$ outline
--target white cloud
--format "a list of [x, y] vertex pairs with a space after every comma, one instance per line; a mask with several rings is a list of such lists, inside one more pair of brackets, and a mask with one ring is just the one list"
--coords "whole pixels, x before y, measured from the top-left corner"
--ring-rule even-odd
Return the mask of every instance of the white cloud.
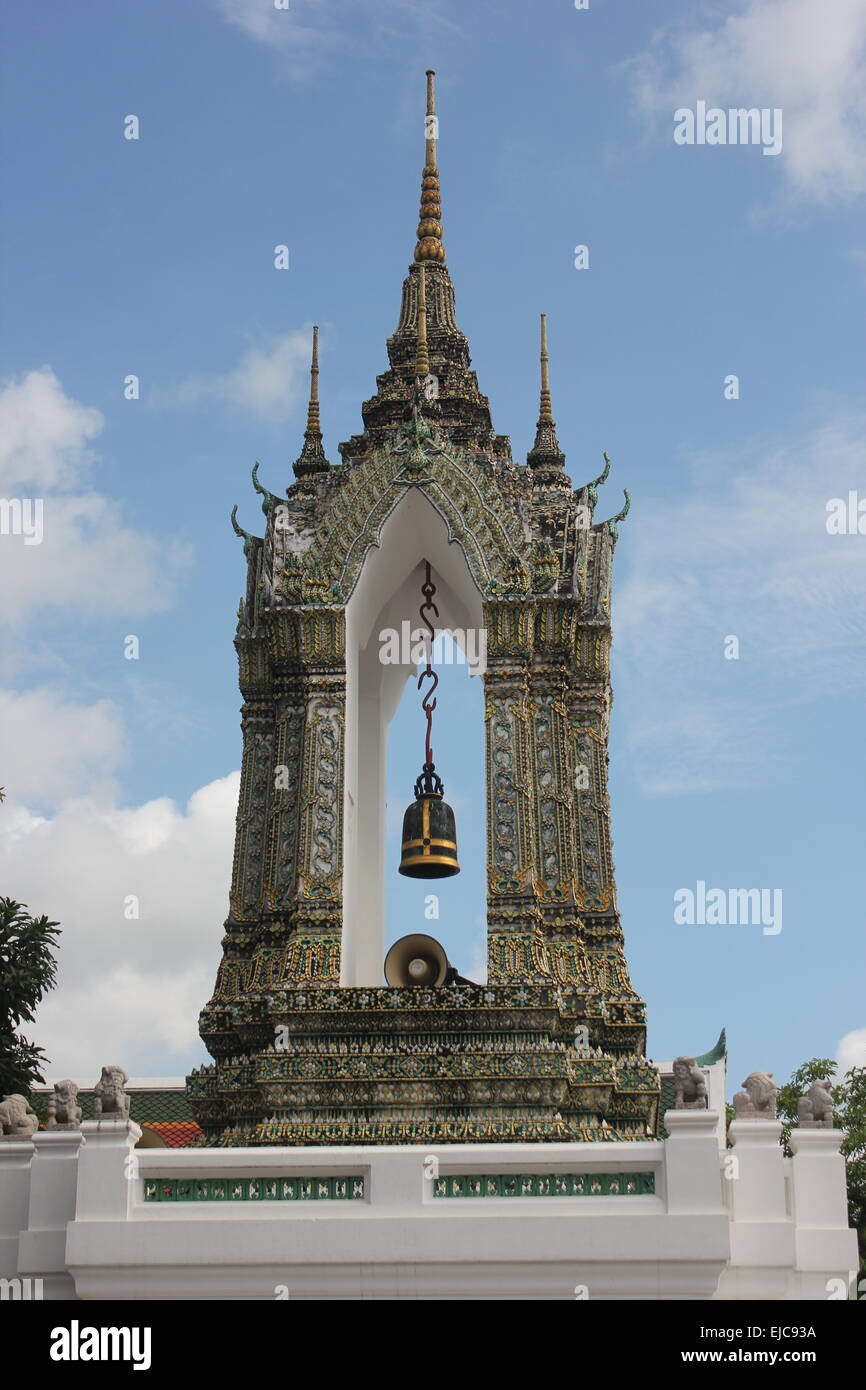
[[166, 607], [178, 573], [191, 558], [188, 546], [126, 525], [119, 503], [89, 488], [87, 480], [96, 460], [88, 446], [104, 427], [101, 413], [68, 397], [52, 369], [46, 366], [0, 385], [0, 497], [41, 503], [41, 542], [33, 544], [6, 522], [7, 533], [0, 535], [0, 626], [17, 629], [39, 609], [77, 608], [88, 613], [144, 613]]
[[[273, 0], [217, 0], [217, 6], [223, 17], [240, 28], [250, 37], [263, 42], [280, 44], [301, 43], [317, 40], [320, 31], [301, 24], [297, 11], [297, 1], [287, 0], [278, 9]], [[314, 3], [312, 9], [320, 7]], [[310, 9], [310, 0], [306, 6]]]
[[[239, 775], [237, 771], [198, 790], [183, 809], [165, 797], [128, 809], [89, 796], [65, 803], [52, 818], [38, 817], [11, 801], [0, 809], [4, 833], [0, 846], [0, 880], [3, 891], [61, 923], [58, 987], [46, 997], [29, 1032], [51, 1059], [46, 1075], [98, 1076], [101, 1064], [117, 1062], [131, 1075], [170, 1074], [184, 1070], [200, 1053], [196, 1017], [211, 993], [221, 954], [222, 924], [226, 915]], [[125, 903], [130, 894], [139, 898], [139, 920], [125, 920]]]
[[79, 485], [87, 476], [94, 459], [87, 444], [103, 430], [104, 418], [98, 410], [86, 407], [66, 396], [53, 370], [48, 365], [17, 378], [9, 379], [0, 386], [0, 493], [10, 497], [24, 488], [40, 492], [64, 489]]
[[[794, 199], [828, 203], [854, 198], [866, 190], [866, 8], [861, 0], [833, 0], [833, 4], [816, 4], [814, 0], [741, 0], [732, 14], [728, 6], [711, 11], [717, 18], [707, 24], [707, 11], [657, 32], [648, 49], [623, 65], [641, 113], [669, 115], [668, 138], [672, 139], [674, 111], [703, 99], [711, 106], [783, 109], [783, 149], [778, 159], [759, 160], [770, 168], [781, 162]], [[725, 157], [725, 151], [707, 150], [704, 156], [717, 160]]]
[[363, 6], [354, 0], [285, 0], [285, 8], [275, 9], [274, 0], [215, 0], [217, 10], [225, 19], [252, 39], [280, 51], [291, 75], [297, 78], [309, 77], [317, 70], [319, 59], [330, 52], [351, 46], [356, 52], [359, 40], [358, 25], [367, 22], [372, 39], [386, 35], [405, 34], [407, 27], [428, 37], [432, 26], [460, 32], [442, 0], [433, 5], [427, 0], [367, 0]]
[[[631, 679], [628, 704], [620, 715], [638, 780], [645, 793], [660, 794], [744, 786], [764, 775], [774, 760], [791, 768], [796, 761], [785, 741], [793, 725], [780, 716], [794, 705], [848, 692], [863, 683], [866, 646], [866, 535], [829, 535], [826, 528], [828, 498], [846, 498], [850, 489], [866, 496], [866, 413], [824, 398], [786, 435], [756, 437], [735, 448], [697, 454], [690, 459], [694, 487], [681, 499], [639, 504], [623, 528], [615, 596], [615, 657]], [[724, 638], [739, 638], [740, 660], [724, 659]]]
[[169, 603], [179, 573], [188, 563], [192, 551], [186, 544], [154, 535], [125, 524], [121, 504], [96, 492], [78, 495], [47, 495], [43, 500], [43, 538], [40, 545], [26, 545], [20, 536], [0, 536], [0, 588], [5, 598], [0, 610], [0, 626], [18, 628], [38, 610], [50, 608], [74, 608], [85, 614], [140, 614], [164, 609]]
[[284, 423], [307, 397], [308, 390], [312, 334], [306, 329], [269, 337], [262, 344], [250, 346], [234, 369], [217, 378], [194, 377], [183, 383], [174, 394], [184, 403], [195, 402], [205, 397], [214, 397], [267, 423], [276, 424]]
[[866, 1067], [866, 1026], [864, 1028], [850, 1032], [842, 1037], [837, 1046], [836, 1055], [840, 1080], [849, 1069], [856, 1067]]
[[100, 797], [113, 792], [113, 774], [125, 756], [125, 735], [119, 712], [108, 699], [89, 706], [76, 704], [48, 689], [17, 693], [0, 690], [0, 781], [19, 804], [53, 806], [70, 797], [85, 795]]

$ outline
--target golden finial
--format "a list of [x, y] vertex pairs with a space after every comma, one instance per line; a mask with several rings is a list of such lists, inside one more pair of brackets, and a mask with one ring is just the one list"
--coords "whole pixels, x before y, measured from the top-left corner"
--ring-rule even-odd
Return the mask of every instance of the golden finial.
[[541, 353], [540, 357], [541, 367], [541, 385], [539, 423], [553, 423], [551, 399], [549, 385], [549, 361], [547, 344], [546, 315], [541, 313]]
[[420, 275], [418, 297], [417, 326], [417, 342], [416, 375], [423, 380], [430, 374], [430, 366], [427, 341], [426, 281], [426, 271], [423, 261], [420, 267]]
[[418, 238], [414, 255], [416, 261], [445, 262], [445, 251], [442, 243], [441, 200], [436, 150], [436, 142], [438, 135], [438, 122], [435, 110], [434, 70], [427, 70], [427, 108], [425, 122], [425, 165], [422, 178], [420, 217], [417, 233]]

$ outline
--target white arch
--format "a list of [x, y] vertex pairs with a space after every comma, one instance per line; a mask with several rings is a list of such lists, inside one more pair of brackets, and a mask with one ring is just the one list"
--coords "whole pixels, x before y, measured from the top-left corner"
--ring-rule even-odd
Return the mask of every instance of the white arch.
[[430, 562], [436, 587], [437, 627], [480, 631], [483, 626], [482, 600], [458, 542], [449, 542], [446, 523], [419, 488], [410, 488], [382, 526], [379, 546], [370, 551], [346, 609], [346, 720], [345, 727], [342, 985], [375, 987], [381, 984], [384, 947], [385, 782], [388, 728], [408, 679], [416, 673], [413, 665], [382, 664], [379, 634], [387, 627], [399, 631], [404, 619], [417, 627], [425, 560]]

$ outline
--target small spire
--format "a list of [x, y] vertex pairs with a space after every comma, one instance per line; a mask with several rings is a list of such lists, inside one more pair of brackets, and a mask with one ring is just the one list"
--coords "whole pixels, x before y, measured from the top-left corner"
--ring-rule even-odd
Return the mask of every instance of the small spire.
[[427, 338], [426, 281], [425, 265], [422, 261], [420, 269], [417, 318], [417, 342], [416, 375], [422, 380], [430, 374], [430, 367]]
[[299, 478], [326, 471], [330, 466], [324, 452], [321, 433], [318, 388], [319, 367], [318, 362], [318, 326], [313, 326], [311, 366], [310, 372], [311, 380], [310, 393], [304, 442], [301, 454], [293, 466], [295, 476]]
[[438, 136], [438, 122], [435, 111], [434, 70], [427, 70], [427, 108], [425, 122], [425, 164], [423, 172], [419, 222], [417, 232], [418, 239], [413, 258], [422, 263], [426, 261], [441, 263], [445, 262], [445, 250], [442, 242], [441, 209], [441, 198], [436, 150], [436, 143]]
[[311, 378], [310, 398], [308, 409], [307, 430], [320, 431], [320, 421], [318, 387], [319, 368], [318, 363], [318, 326], [313, 326], [313, 332], [311, 366], [310, 374]]
[[554, 424], [552, 410], [549, 383], [549, 360], [547, 344], [546, 316], [543, 312], [540, 316], [541, 324], [541, 351], [540, 355], [541, 375], [540, 408], [539, 422]]
[[527, 463], [533, 471], [533, 482], [540, 486], [557, 486], [570, 488], [571, 484], [564, 470], [565, 457], [559, 446], [552, 410], [549, 380], [549, 360], [547, 342], [546, 315], [541, 313], [541, 348], [540, 355], [541, 377], [539, 414], [534, 445], [527, 457]]

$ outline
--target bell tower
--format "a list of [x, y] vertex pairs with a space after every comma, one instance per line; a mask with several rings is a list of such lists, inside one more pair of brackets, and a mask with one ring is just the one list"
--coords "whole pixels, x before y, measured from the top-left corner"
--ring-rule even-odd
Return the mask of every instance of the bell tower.
[[[611, 563], [624, 508], [608, 520], [595, 520], [598, 492], [611, 467], [575, 490], [568, 476], [552, 413], [546, 319], [541, 317], [540, 402], [535, 441], [524, 464], [513, 462], [509, 438], [496, 434], [459, 327], [443, 241], [433, 72], [428, 72], [421, 205], [414, 259], [404, 280], [398, 325], [387, 344], [389, 366], [362, 407], [363, 432], [340, 446], [340, 464], [328, 463], [321, 433], [317, 330], [313, 332], [310, 401], [303, 445], [283, 500], [252, 478], [266, 519], [262, 538], [233, 526], [243, 541], [248, 577], [236, 634], [242, 706], [243, 755], [230, 904], [216, 986], [199, 1024], [214, 1063], [187, 1078], [191, 1106], [211, 1145], [584, 1141], [656, 1137], [659, 1076], [645, 1058], [645, 1006], [631, 986], [616, 903], [607, 790]], [[422, 583], [434, 584], [441, 625], [486, 633], [485, 714], [489, 981], [383, 985], [384, 766], [387, 725], [414, 666], [382, 665], [376, 634], [415, 615]], [[418, 836], [424, 842], [424, 789], [419, 778]], [[427, 816], [439, 814], [432, 782]]]

